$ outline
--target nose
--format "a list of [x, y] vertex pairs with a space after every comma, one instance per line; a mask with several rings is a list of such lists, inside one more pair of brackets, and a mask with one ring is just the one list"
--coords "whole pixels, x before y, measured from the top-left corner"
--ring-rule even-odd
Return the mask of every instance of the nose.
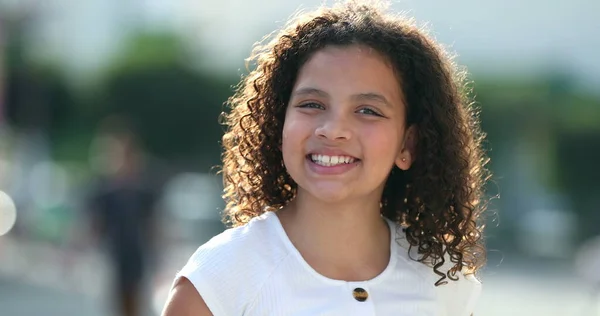
[[326, 115], [325, 115], [315, 131], [316, 136], [323, 139], [340, 141], [341, 140], [347, 140], [351, 139], [352, 133], [349, 120], [343, 113], [334, 113], [333, 111]]

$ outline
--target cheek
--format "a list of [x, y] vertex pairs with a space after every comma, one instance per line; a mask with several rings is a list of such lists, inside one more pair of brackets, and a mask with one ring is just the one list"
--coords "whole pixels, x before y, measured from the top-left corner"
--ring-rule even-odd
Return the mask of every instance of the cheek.
[[310, 134], [310, 128], [309, 124], [305, 120], [301, 120], [297, 115], [287, 115], [284, 124], [282, 134], [282, 150], [284, 157], [289, 154], [301, 150], [302, 148], [300, 145], [304, 139], [306, 139]]
[[310, 134], [311, 124], [311, 120], [310, 120], [304, 116], [297, 113], [288, 113], [286, 116], [283, 127], [283, 140], [288, 139], [295, 139], [305, 137]]
[[397, 129], [385, 126], [378, 126], [376, 127], [370, 128], [363, 131], [364, 138], [368, 144], [368, 150], [371, 154], [371, 156], [381, 159], [391, 159], [392, 162], [397, 155], [401, 146], [401, 137], [400, 133]]

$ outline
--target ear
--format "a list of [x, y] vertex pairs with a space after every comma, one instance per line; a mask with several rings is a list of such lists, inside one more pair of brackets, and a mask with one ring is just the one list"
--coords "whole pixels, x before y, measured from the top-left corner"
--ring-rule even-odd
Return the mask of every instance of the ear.
[[417, 128], [415, 125], [411, 125], [404, 134], [404, 138], [402, 146], [395, 161], [397, 167], [402, 170], [408, 170], [412, 164], [415, 160], [416, 156], [417, 138], [418, 136], [417, 132]]

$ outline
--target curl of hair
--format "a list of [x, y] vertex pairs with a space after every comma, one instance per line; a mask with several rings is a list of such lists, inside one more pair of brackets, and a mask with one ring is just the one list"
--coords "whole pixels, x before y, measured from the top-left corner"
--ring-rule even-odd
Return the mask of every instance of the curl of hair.
[[[350, 2], [329, 8], [322, 8], [312, 13], [298, 15], [271, 39], [267, 37], [255, 47], [248, 61], [255, 67], [238, 85], [235, 93], [228, 101], [230, 111], [221, 115], [227, 130], [222, 139], [223, 159], [224, 198], [226, 202], [223, 221], [234, 226], [242, 225], [271, 208], [278, 209], [284, 206], [295, 196], [296, 184], [286, 171], [281, 153], [282, 133], [286, 109], [299, 69], [317, 51], [327, 46], [363, 45], [375, 49], [385, 57], [396, 73], [407, 104], [407, 126], [413, 125], [417, 127], [416, 161], [407, 172], [393, 167], [387, 180], [381, 202], [381, 211], [384, 216], [402, 225], [411, 249], [418, 249], [419, 258], [413, 259], [429, 264], [440, 278], [435, 285], [447, 283], [445, 279], [456, 280], [458, 271], [474, 273], [485, 264], [485, 250], [482, 238], [481, 216], [486, 207], [483, 188], [490, 175], [485, 166], [488, 161], [481, 147], [484, 136], [479, 126], [479, 112], [469, 97], [470, 91], [465, 71], [458, 68], [449, 55], [410, 19], [389, 14], [376, 5]], [[446, 271], [439, 271], [449, 260], [453, 266]]]

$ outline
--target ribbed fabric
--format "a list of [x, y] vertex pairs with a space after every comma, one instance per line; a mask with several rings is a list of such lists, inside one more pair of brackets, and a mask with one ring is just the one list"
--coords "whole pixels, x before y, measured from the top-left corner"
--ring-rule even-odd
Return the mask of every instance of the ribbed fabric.
[[[398, 233], [399, 227], [390, 221], [391, 235], [391, 257], [387, 268], [374, 279], [360, 282], [349, 282], [330, 279], [318, 273], [308, 265], [286, 235], [277, 216], [272, 211], [254, 219], [244, 226], [230, 229], [214, 237], [195, 252], [176, 277], [188, 277], [215, 316], [244, 316], [267, 315], [313, 316], [317, 315], [330, 316], [338, 315], [417, 316], [470, 316], [481, 291], [481, 284], [473, 277], [463, 277], [458, 281], [437, 287], [433, 286], [437, 278], [430, 267], [409, 258], [406, 240]], [[361, 302], [355, 299], [352, 292], [357, 288], [363, 288], [368, 294], [367, 301]]]

